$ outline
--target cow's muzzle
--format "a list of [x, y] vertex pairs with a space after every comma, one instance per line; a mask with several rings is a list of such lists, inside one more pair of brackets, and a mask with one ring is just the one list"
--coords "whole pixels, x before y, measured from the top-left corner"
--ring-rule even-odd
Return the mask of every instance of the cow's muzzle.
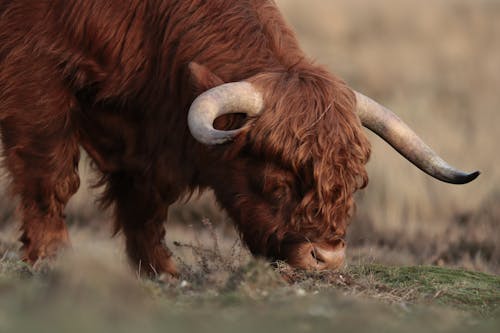
[[295, 268], [310, 270], [334, 270], [339, 268], [344, 264], [345, 258], [345, 242], [342, 240], [337, 240], [332, 243], [326, 243], [320, 242], [316, 243], [310, 242], [291, 245], [286, 248], [286, 257], [285, 261], [290, 265]]

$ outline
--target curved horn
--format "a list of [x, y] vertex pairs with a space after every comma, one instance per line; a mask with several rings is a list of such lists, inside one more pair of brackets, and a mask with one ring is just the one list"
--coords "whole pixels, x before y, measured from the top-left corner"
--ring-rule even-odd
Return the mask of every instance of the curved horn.
[[466, 173], [456, 169], [448, 164], [440, 157], [414, 133], [412, 129], [408, 126], [396, 115], [391, 111], [363, 94], [355, 92], [357, 103], [357, 113], [363, 125], [373, 131], [387, 142], [396, 150], [412, 163], [420, 169], [433, 177], [442, 181], [454, 184], [464, 184], [473, 180], [479, 176], [480, 172]]
[[242, 129], [226, 131], [218, 130], [212, 126], [216, 118], [225, 114], [238, 113], [244, 113], [250, 116], [257, 116], [262, 112], [264, 104], [262, 94], [255, 89], [249, 82], [236, 82], [221, 85], [211, 89], [198, 96], [192, 104], [188, 114], [188, 125], [191, 133], [195, 139], [204, 144], [211, 145], [221, 144], [233, 139]]

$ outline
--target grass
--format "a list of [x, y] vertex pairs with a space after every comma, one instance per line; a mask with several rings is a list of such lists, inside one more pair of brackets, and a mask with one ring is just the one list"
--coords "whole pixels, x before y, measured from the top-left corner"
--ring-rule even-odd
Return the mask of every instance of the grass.
[[129, 270], [122, 259], [114, 260], [116, 251], [98, 242], [85, 249], [67, 253], [53, 263], [42, 265], [35, 270], [9, 255], [0, 261], [0, 331], [19, 332], [36, 330], [40, 332], [83, 332], [91, 330], [98, 332], [133, 331], [152, 332], [163, 330], [179, 332], [203, 331], [210, 332], [253, 332], [257, 330], [279, 332], [310, 332], [336, 328], [340, 330], [366, 332], [382, 329], [389, 332], [426, 330], [430, 331], [459, 332], [472, 329], [481, 332], [500, 327], [499, 305], [500, 293], [500, 278], [486, 274], [435, 267], [391, 267], [375, 265], [349, 266], [338, 272], [305, 272], [292, 270], [282, 263], [274, 267], [265, 262], [248, 258], [243, 261], [233, 252], [220, 252], [211, 247], [188, 246], [194, 254], [193, 263], [184, 262], [181, 279], [164, 282], [142, 279]]
[[429, 266], [395, 267], [376, 265], [368, 265], [364, 266], [355, 266], [350, 269], [351, 276], [355, 279], [370, 280], [376, 290], [386, 291], [390, 290], [392, 295], [398, 295], [402, 299], [417, 303], [439, 304], [486, 316], [493, 314], [500, 309], [500, 277], [477, 272]]

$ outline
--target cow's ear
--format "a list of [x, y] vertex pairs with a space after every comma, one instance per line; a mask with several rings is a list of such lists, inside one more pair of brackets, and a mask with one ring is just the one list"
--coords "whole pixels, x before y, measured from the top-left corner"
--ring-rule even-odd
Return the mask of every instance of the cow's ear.
[[195, 62], [189, 62], [189, 69], [190, 73], [192, 86], [194, 91], [196, 95], [198, 95], [210, 89], [220, 85], [224, 83], [224, 81], [206, 67]]

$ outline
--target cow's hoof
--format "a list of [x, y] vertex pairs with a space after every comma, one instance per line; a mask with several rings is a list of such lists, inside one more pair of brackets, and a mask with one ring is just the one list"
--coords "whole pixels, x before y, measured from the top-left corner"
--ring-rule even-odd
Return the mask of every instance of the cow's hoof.
[[157, 251], [153, 257], [149, 260], [139, 260], [136, 265], [136, 270], [137, 274], [140, 278], [144, 277], [149, 278], [153, 280], [163, 281], [167, 282], [167, 280], [172, 279], [177, 279], [180, 275], [175, 263], [169, 251], [162, 248], [161, 251]]

